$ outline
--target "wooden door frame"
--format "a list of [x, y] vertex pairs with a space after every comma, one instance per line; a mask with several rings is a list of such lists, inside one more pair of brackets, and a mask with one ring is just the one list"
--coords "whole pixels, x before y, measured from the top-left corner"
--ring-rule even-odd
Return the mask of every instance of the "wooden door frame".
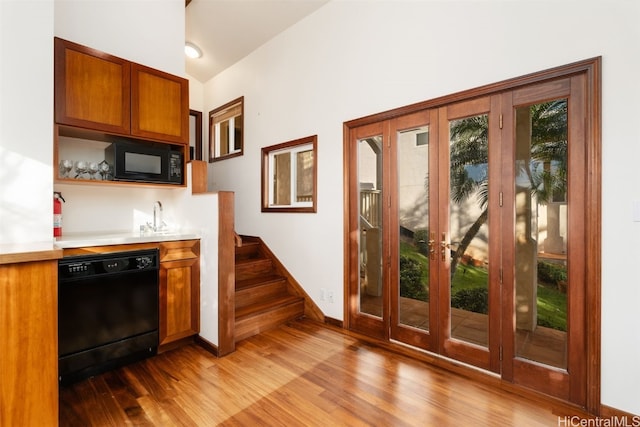
[[[585, 98], [587, 113], [585, 119], [586, 167], [589, 172], [585, 184], [585, 203], [589, 208], [585, 221], [585, 282], [586, 282], [584, 311], [589, 314], [585, 319], [586, 385], [586, 398], [585, 409], [594, 414], [600, 413], [601, 377], [601, 195], [602, 164], [601, 147], [601, 57], [592, 58], [487, 85], [349, 121], [343, 123], [343, 148], [344, 186], [343, 190], [344, 212], [344, 300], [349, 301], [349, 276], [352, 261], [349, 254], [350, 238], [347, 232], [349, 223], [349, 201], [353, 195], [349, 183], [349, 167], [351, 162], [349, 146], [351, 129], [360, 126], [390, 119], [422, 110], [436, 108], [456, 102], [493, 94], [555, 79], [584, 73], [586, 82]], [[349, 305], [345, 303], [343, 328], [349, 329]]]

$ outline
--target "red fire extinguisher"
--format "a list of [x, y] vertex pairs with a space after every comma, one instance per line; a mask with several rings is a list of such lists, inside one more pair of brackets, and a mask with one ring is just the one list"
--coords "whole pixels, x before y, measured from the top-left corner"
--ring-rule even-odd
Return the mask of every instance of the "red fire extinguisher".
[[62, 234], [62, 202], [66, 202], [65, 201], [60, 192], [54, 192], [53, 207], [53, 233], [54, 237], [60, 237]]

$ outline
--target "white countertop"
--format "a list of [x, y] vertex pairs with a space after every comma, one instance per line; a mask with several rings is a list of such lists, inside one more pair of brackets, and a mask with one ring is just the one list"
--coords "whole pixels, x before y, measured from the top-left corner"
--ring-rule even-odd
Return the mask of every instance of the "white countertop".
[[137, 233], [133, 232], [106, 232], [66, 233], [62, 236], [55, 239], [55, 246], [62, 249], [69, 248], [126, 244], [170, 241], [200, 239], [200, 233], [196, 230], [178, 230], [174, 231]]

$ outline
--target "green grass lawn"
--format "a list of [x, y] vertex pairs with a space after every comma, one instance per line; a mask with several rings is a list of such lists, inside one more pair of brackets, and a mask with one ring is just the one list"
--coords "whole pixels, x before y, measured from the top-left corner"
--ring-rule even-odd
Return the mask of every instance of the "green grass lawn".
[[567, 331], [567, 301], [566, 294], [559, 292], [555, 286], [538, 284], [537, 291], [538, 325], [544, 326], [563, 331]]
[[[548, 327], [562, 331], [566, 331], [567, 313], [567, 301], [566, 294], [560, 292], [555, 286], [542, 283], [539, 283], [537, 287], [537, 295], [538, 325]], [[463, 289], [486, 288], [488, 284], [488, 273], [486, 269], [467, 265], [460, 264], [454, 277], [452, 287], [452, 294]], [[428, 283], [429, 269], [429, 261], [426, 256], [418, 252], [416, 247], [406, 242], [400, 242], [400, 254], [406, 256], [419, 262], [422, 267], [422, 283]]]
[[427, 257], [418, 251], [416, 247], [412, 245], [405, 242], [400, 242], [400, 256], [406, 256], [411, 259], [416, 260], [422, 267], [422, 283], [428, 283], [429, 275], [429, 261]]
[[463, 289], [484, 288], [488, 288], [488, 273], [486, 269], [472, 266], [459, 264], [455, 275], [454, 276], [452, 286], [452, 293]]

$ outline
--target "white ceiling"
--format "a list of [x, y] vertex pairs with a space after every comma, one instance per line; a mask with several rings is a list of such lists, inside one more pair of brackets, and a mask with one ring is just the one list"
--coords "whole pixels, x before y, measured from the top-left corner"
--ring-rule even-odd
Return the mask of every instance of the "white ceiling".
[[275, 36], [324, 5], [330, 0], [191, 0], [186, 8], [185, 26], [186, 40], [199, 46], [203, 52], [203, 56], [198, 59], [186, 58], [186, 73], [204, 83], [253, 51]]

